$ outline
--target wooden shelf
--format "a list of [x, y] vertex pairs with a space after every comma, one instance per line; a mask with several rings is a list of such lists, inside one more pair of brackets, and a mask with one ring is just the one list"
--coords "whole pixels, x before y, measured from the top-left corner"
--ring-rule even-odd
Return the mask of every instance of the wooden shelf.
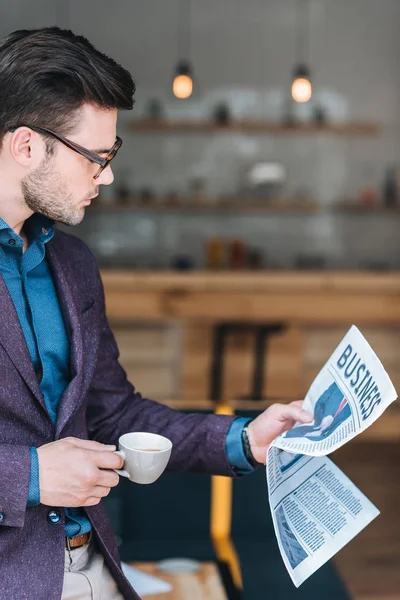
[[290, 214], [340, 214], [373, 215], [386, 214], [400, 215], [400, 207], [386, 207], [380, 205], [369, 207], [348, 203], [340, 203], [329, 206], [324, 206], [311, 199], [302, 201], [290, 200], [274, 200], [268, 199], [256, 201], [244, 198], [234, 200], [209, 197], [202, 199], [197, 199], [180, 197], [175, 201], [170, 201], [166, 198], [156, 197], [147, 204], [136, 197], [126, 199], [124, 205], [118, 203], [118, 199], [111, 200], [106, 204], [97, 201], [87, 209], [90, 213], [105, 212], [121, 213], [134, 212], [161, 213], [175, 214], [179, 212], [185, 214], [195, 213], [212, 214], [277, 214], [281, 215]]
[[296, 124], [250, 120], [231, 121], [228, 125], [220, 125], [211, 120], [163, 120], [140, 119], [131, 121], [130, 128], [133, 132], [142, 133], [182, 134], [189, 133], [196, 134], [219, 133], [280, 134], [320, 134], [374, 136], [378, 135], [380, 128], [377, 123], [357, 122], [342, 122], [321, 124], [311, 123], [300, 123]]
[[96, 203], [90, 206], [89, 211], [94, 212], [98, 212], [102, 211], [109, 212], [140, 212], [175, 213], [177, 212], [190, 213], [258, 213], [303, 213], [307, 214], [317, 212], [321, 210], [318, 204], [312, 200], [308, 201], [274, 201], [268, 200], [255, 202], [252, 200], [243, 199], [224, 201], [220, 199], [208, 197], [203, 200], [195, 200], [189, 197], [187, 198], [180, 198], [173, 202], [169, 203], [167, 199], [159, 198], [154, 199], [151, 204], [146, 204], [140, 201], [136, 198], [128, 198], [125, 205]]
[[331, 208], [334, 212], [360, 215], [361, 214], [400, 214], [400, 206], [395, 206], [391, 207], [378, 204], [374, 206], [367, 206], [350, 203], [339, 203]]

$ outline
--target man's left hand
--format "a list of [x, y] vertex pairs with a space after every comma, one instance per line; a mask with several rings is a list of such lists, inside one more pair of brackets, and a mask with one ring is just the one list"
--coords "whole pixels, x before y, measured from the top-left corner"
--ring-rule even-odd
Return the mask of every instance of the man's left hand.
[[255, 459], [259, 462], [265, 464], [267, 450], [272, 441], [280, 434], [294, 426], [295, 422], [308, 423], [314, 420], [312, 415], [301, 408], [303, 401], [296, 401], [289, 404], [273, 404], [249, 424], [248, 429], [248, 434], [251, 451]]

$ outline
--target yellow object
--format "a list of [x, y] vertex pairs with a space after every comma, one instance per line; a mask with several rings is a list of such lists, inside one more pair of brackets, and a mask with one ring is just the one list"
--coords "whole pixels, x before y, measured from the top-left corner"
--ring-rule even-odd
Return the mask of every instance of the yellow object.
[[206, 260], [205, 260], [207, 268], [214, 269], [219, 269], [224, 266], [225, 258], [225, 249], [223, 240], [219, 237], [213, 237], [208, 240], [206, 244]]
[[180, 99], [185, 99], [189, 98], [192, 94], [193, 90], [193, 80], [189, 75], [179, 74], [173, 79], [173, 92], [175, 96]]
[[308, 79], [301, 77], [297, 77], [293, 82], [291, 90], [292, 95], [293, 99], [297, 102], [303, 103], [309, 101], [312, 95], [312, 87], [311, 83]]
[[[237, 553], [231, 538], [232, 495], [232, 479], [228, 477], [216, 476], [212, 476], [211, 505], [211, 509], [210, 526], [211, 536], [215, 551], [219, 559], [228, 563], [234, 583], [238, 588], [243, 588], [240, 562]], [[226, 414], [231, 415], [235, 413], [231, 406], [224, 404], [217, 404], [215, 411], [216, 414]]]

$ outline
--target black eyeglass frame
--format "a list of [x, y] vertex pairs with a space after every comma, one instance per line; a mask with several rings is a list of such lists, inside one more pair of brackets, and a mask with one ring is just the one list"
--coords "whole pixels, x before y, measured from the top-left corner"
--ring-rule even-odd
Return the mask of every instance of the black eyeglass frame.
[[116, 140], [107, 157], [108, 158], [103, 158], [98, 154], [85, 148], [74, 142], [65, 138], [62, 136], [48, 129], [36, 126], [28, 125], [17, 125], [9, 128], [9, 131], [14, 131], [20, 127], [27, 127], [32, 130], [45, 135], [50, 135], [59, 141], [67, 147], [83, 156], [92, 162], [100, 165], [100, 168], [94, 176], [94, 179], [98, 179], [101, 174], [107, 167], [115, 157], [122, 144], [122, 139], [117, 135]]

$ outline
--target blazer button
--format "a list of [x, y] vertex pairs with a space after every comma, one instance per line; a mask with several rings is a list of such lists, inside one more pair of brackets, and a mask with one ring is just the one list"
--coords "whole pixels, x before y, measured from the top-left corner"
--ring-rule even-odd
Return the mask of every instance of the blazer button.
[[4, 521], [5, 517], [4, 513], [2, 512], [0, 512], [0, 523]]
[[47, 518], [50, 524], [58, 524], [61, 520], [61, 513], [55, 510], [50, 510], [49, 512], [48, 510]]

